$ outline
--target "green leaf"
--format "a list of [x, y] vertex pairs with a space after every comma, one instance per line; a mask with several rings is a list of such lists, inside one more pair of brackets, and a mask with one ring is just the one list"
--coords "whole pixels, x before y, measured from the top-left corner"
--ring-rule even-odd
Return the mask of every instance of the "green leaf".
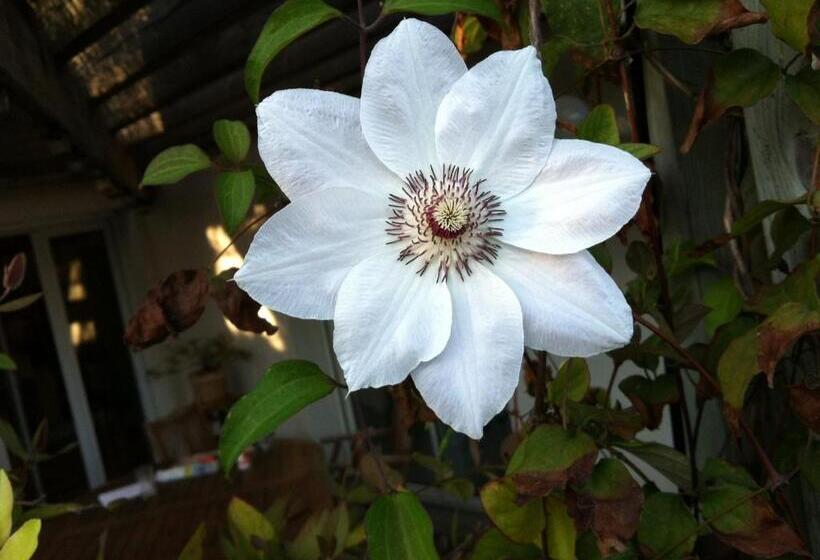
[[417, 497], [410, 492], [401, 492], [380, 497], [366, 512], [365, 524], [368, 546], [368, 557], [374, 560], [435, 560], [439, 558], [434, 546], [432, 522]]
[[653, 281], [657, 276], [657, 264], [650, 248], [644, 241], [634, 241], [628, 246], [626, 257], [626, 262], [630, 269], [640, 276]]
[[203, 544], [206, 533], [205, 523], [201, 523], [186, 544], [177, 560], [202, 560], [203, 556]]
[[30, 519], [38, 519], [45, 520], [73, 513], [77, 513], [89, 507], [76, 503], [53, 503], [51, 504], [43, 504], [26, 509], [20, 517], [20, 521], [24, 522]]
[[574, 521], [569, 514], [567, 506], [564, 500], [555, 495], [549, 495], [545, 499], [544, 507], [546, 512], [547, 546], [549, 556], [554, 560], [575, 560], [575, 545], [577, 534]]
[[618, 143], [617, 147], [629, 153], [638, 159], [642, 161], [649, 159], [660, 153], [661, 149], [660, 147], [652, 144], [638, 143]]
[[215, 121], [213, 127], [213, 135], [216, 143], [223, 155], [231, 162], [236, 164], [240, 163], [246, 158], [250, 145], [250, 133], [246, 125], [241, 121], [223, 120]]
[[711, 520], [710, 525], [716, 530], [722, 533], [730, 534], [750, 531], [755, 529], [755, 518], [753, 505], [750, 496], [754, 492], [746, 487], [725, 483], [714, 487], [705, 489], [702, 493], [702, 508], [705, 519]]
[[737, 0], [639, 0], [635, 21], [640, 28], [649, 29], [665, 34], [674, 35], [686, 43], [695, 44], [703, 40], [706, 36], [739, 26], [743, 17], [749, 14]]
[[820, 310], [807, 308], [803, 303], [789, 302], [782, 306], [765, 321], [761, 325], [757, 332], [757, 365], [766, 374], [770, 387], [773, 387], [773, 379], [777, 365], [796, 341], [806, 334], [820, 330]]
[[159, 153], [148, 165], [143, 176], [141, 185], [163, 185], [176, 183], [193, 173], [207, 169], [211, 166], [210, 157], [200, 148], [193, 144], [170, 147]]
[[34, 554], [38, 545], [38, 538], [41, 527], [41, 521], [38, 519], [27, 521], [16, 531], [11, 535], [0, 550], [0, 560], [29, 560]]
[[707, 485], [716, 485], [720, 483], [729, 483], [747, 488], [751, 490], [757, 490], [759, 486], [751, 475], [742, 467], [731, 464], [722, 459], [712, 457], [707, 459], [702, 471], [702, 482]]
[[329, 394], [337, 385], [324, 374], [316, 364], [301, 360], [289, 360], [274, 364], [254, 389], [239, 400], [232, 408], [225, 421], [219, 443], [220, 462], [224, 472], [229, 473], [236, 460], [245, 448], [274, 431], [279, 425], [311, 403]]
[[698, 526], [696, 521], [680, 496], [675, 494], [655, 492], [647, 498], [641, 515], [637, 535], [640, 546], [647, 556], [672, 560], [682, 558], [688, 558], [692, 552], [698, 535], [697, 530]]
[[549, 400], [553, 403], [561, 406], [568, 401], [580, 402], [583, 399], [590, 385], [590, 377], [589, 368], [586, 361], [582, 358], [568, 358], [561, 366], [555, 378], [548, 387]]
[[294, 539], [286, 544], [286, 551], [288, 560], [319, 560], [321, 556], [321, 551], [319, 539], [322, 535], [324, 526], [328, 515], [328, 511], [314, 512], [305, 522]]
[[[606, 8], [601, 0], [541, 0], [542, 9], [547, 19], [552, 36], [564, 39], [572, 49], [583, 55], [585, 66], [593, 66], [607, 58], [609, 54], [609, 48], [614, 39]], [[616, 14], [617, 9], [612, 6]]]
[[493, 0], [385, 0], [382, 13], [411, 12], [427, 16], [448, 14], [454, 12], [461, 11], [489, 17], [501, 23], [503, 22], [500, 10]]
[[234, 234], [246, 217], [253, 200], [255, 185], [254, 176], [252, 170], [228, 171], [220, 173], [217, 178], [216, 187], [216, 193], [218, 205], [226, 230], [230, 234]]
[[12, 517], [14, 502], [14, 495], [12, 486], [5, 470], [0, 469], [0, 547], [7, 540], [11, 532], [12, 524]]
[[496, 528], [491, 528], [479, 539], [474, 548], [470, 560], [540, 560], [542, 557], [540, 549], [536, 546], [532, 544], [526, 544], [516, 543], [510, 540], [506, 537]]
[[713, 336], [717, 328], [731, 321], [741, 312], [744, 301], [732, 278], [725, 278], [713, 283], [707, 288], [702, 302], [711, 309], [705, 320], [706, 331], [709, 336]]
[[606, 272], [611, 274], [613, 265], [612, 256], [605, 241], [593, 246], [588, 249], [597, 262]]
[[545, 495], [555, 488], [562, 488], [569, 482], [577, 482], [590, 474], [597, 452], [597, 448], [593, 440], [583, 432], [572, 433], [557, 425], [542, 425], [537, 428], [518, 446], [507, 467], [506, 474], [512, 478], [520, 493], [528, 495]]
[[656, 429], [661, 423], [665, 405], [679, 401], [680, 396], [676, 380], [672, 374], [662, 374], [653, 379], [638, 375], [629, 376], [619, 383], [619, 388], [629, 399], [641, 415], [646, 427], [650, 429]]
[[717, 374], [723, 395], [724, 404], [729, 406], [736, 411], [740, 411], [743, 406], [744, 399], [747, 388], [752, 379], [761, 371], [758, 361], [758, 341], [756, 329], [751, 329], [743, 335], [733, 340], [729, 345], [719, 360]]
[[473, 496], [475, 492], [475, 486], [469, 479], [463, 478], [453, 478], [441, 482], [441, 489], [462, 500], [467, 500]]
[[540, 498], [529, 498], [519, 497], [515, 484], [507, 478], [499, 478], [489, 482], [481, 489], [480, 496], [483, 508], [496, 527], [509, 539], [518, 543], [532, 543], [536, 541], [545, 526], [545, 518]]
[[748, 107], [771, 94], [776, 88], [781, 77], [780, 68], [767, 56], [753, 49], [744, 48], [734, 50], [717, 58], [713, 69], [714, 81], [710, 96], [712, 109], [720, 108], [724, 110], [730, 107]]
[[[544, 41], [541, 50], [542, 65], [544, 73], [547, 77], [552, 78], [554, 70], [563, 57], [569, 50], [572, 46], [572, 42], [566, 38], [557, 36], [551, 36]], [[523, 2], [521, 5], [525, 5]]]
[[759, 224], [766, 218], [771, 215], [792, 205], [792, 203], [773, 200], [765, 200], [755, 205], [732, 225], [732, 235], [740, 235], [750, 230]]
[[820, 299], [818, 295], [816, 283], [820, 272], [820, 255], [804, 262], [796, 268], [792, 272], [787, 278], [778, 284], [764, 286], [746, 303], [749, 310], [762, 315], [771, 315], [785, 303], [794, 302], [803, 303], [808, 309], [820, 309]]
[[801, 53], [805, 52], [810, 43], [809, 22], [812, 7], [815, 0], [760, 0], [768, 12], [773, 34]]
[[820, 125], [820, 71], [814, 70], [808, 65], [795, 75], [786, 75], [784, 83], [785, 89], [790, 98], [794, 101], [807, 117], [816, 125]]
[[603, 104], [595, 107], [578, 126], [577, 131], [577, 138], [590, 141], [612, 145], [618, 145], [620, 140], [615, 113], [613, 107], [609, 105]]
[[37, 301], [42, 297], [42, 293], [38, 292], [30, 295], [20, 297], [0, 304], [0, 313], [6, 313], [20, 310], [25, 308]]
[[800, 237], [811, 230], [811, 224], [796, 207], [792, 206], [775, 215], [772, 221], [770, 232], [774, 245], [773, 251], [769, 258], [768, 267], [774, 267], [778, 265], [786, 252], [796, 245]]
[[0, 419], [0, 438], [3, 442], [9, 452], [16, 457], [26, 462], [29, 460], [29, 454], [20, 440], [13, 426], [5, 420]]
[[342, 15], [338, 10], [319, 0], [287, 0], [273, 12], [264, 25], [249, 56], [245, 68], [245, 88], [254, 105], [258, 103], [262, 78], [265, 71], [270, 62], [286, 47], [297, 38], [325, 22]]
[[4, 353], [0, 353], [0, 370], [8, 370], [10, 371], [17, 370], [17, 365], [11, 357]]
[[654, 442], [642, 442], [633, 439], [632, 441], [616, 442], [615, 446], [628, 452], [654, 468], [671, 482], [686, 492], [692, 492], [693, 488], [689, 463], [686, 456], [673, 448]]

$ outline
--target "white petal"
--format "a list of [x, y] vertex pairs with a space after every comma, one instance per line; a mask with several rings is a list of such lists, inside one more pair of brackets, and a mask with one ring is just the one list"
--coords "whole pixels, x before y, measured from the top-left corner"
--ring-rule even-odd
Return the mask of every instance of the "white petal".
[[546, 163], [553, 139], [556, 116], [555, 104], [549, 84], [543, 73], [534, 48], [528, 47], [517, 51], [502, 51], [493, 54], [476, 65], [457, 81], [441, 103], [436, 122], [436, 136], [438, 153], [441, 163], [456, 165], [474, 170], [474, 177], [487, 179], [486, 188], [503, 198], [516, 194], [530, 185]]
[[387, 250], [384, 220], [387, 210], [386, 203], [363, 192], [344, 188], [334, 188], [305, 195], [292, 202], [269, 219], [256, 234], [246, 255], [244, 263], [234, 277], [238, 285], [260, 304], [292, 316], [314, 319], [331, 319], [333, 315], [337, 291], [347, 273], [364, 258]]
[[554, 254], [574, 253], [592, 246], [611, 237], [637, 213], [643, 191], [650, 177], [650, 170], [635, 157], [615, 147], [581, 140], [556, 140], [546, 165], [532, 186], [504, 203], [504, 209], [507, 213], [503, 225], [505, 242], [530, 250]]
[[499, 255], [492, 270], [510, 286], [518, 298], [523, 312], [525, 344], [529, 347], [560, 355], [585, 357], [601, 353], [628, 344], [633, 332], [633, 322], [630, 308], [617, 285], [588, 252], [565, 255], [551, 255], [528, 251], [503, 243]]
[[454, 82], [466, 72], [466, 66], [450, 39], [435, 27], [415, 19], [404, 19], [392, 33], [377, 43], [372, 52], [364, 76], [361, 95], [361, 117], [364, 134], [371, 148], [388, 167], [402, 177], [418, 170], [428, 170], [431, 165], [438, 169], [434, 131], [436, 115], [441, 101]]
[[401, 190], [403, 184], [400, 178], [385, 167], [370, 149], [361, 131], [358, 99], [334, 92], [303, 89], [279, 90], [267, 98], [257, 107], [259, 142], [259, 152], [271, 176], [291, 200], [328, 187], [346, 187], [364, 190], [381, 197]]
[[484, 425], [502, 410], [511, 397], [519, 381], [523, 344], [522, 313], [514, 293], [507, 285], [483, 266], [477, 263], [472, 265], [473, 273], [463, 281], [455, 280], [448, 282], [453, 301], [453, 319], [450, 340], [442, 353], [431, 361], [421, 364], [411, 375], [425, 401], [441, 420], [456, 430], [476, 439], [481, 437]]
[[339, 291], [334, 317], [334, 349], [351, 391], [366, 387], [378, 387], [400, 383], [420, 362], [430, 360], [442, 352], [450, 335], [452, 312], [452, 305], [446, 283], [436, 283], [433, 275], [418, 276], [415, 267], [399, 262], [393, 252], [366, 259], [353, 268], [344, 281]]

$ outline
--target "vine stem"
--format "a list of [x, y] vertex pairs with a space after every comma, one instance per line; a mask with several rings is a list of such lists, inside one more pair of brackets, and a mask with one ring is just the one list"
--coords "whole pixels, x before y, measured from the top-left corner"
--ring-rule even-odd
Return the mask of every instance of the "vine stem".
[[529, 0], [529, 10], [530, 26], [529, 30], [530, 40], [530, 44], [535, 48], [537, 57], [541, 59], [541, 45], [542, 41], [541, 34], [540, 17], [541, 13], [539, 0]]
[[264, 213], [247, 224], [231, 238], [228, 244], [220, 250], [213, 260], [212, 266], [214, 266], [219, 259], [246, 233], [254, 226], [273, 215], [276, 210], [269, 210]]

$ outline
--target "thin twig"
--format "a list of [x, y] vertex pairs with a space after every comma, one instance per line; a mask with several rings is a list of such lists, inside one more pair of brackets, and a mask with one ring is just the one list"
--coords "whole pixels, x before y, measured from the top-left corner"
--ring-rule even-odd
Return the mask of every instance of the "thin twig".
[[663, 79], [689, 97], [694, 99], [697, 95], [693, 89], [672, 73], [669, 69], [653, 56], [649, 53], [644, 53], [645, 60], [659, 73]]
[[529, 0], [529, 7], [530, 27], [529, 31], [530, 39], [530, 44], [535, 48], [537, 57], [540, 59], [541, 55], [541, 44], [542, 42], [540, 21], [541, 9], [539, 0]]
[[226, 246], [222, 248], [213, 260], [212, 266], [234, 245], [236, 241], [246, 233], [254, 226], [271, 216], [277, 210], [273, 209], [267, 211], [247, 224], [238, 232], [234, 235]]

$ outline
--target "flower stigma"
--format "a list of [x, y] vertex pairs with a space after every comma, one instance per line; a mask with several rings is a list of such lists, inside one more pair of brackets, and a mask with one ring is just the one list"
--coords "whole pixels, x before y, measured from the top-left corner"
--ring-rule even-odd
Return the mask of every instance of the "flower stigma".
[[406, 177], [402, 196], [391, 194], [389, 200], [391, 215], [387, 222], [386, 232], [393, 238], [388, 244], [398, 244], [402, 247], [398, 255], [398, 260], [407, 264], [419, 262], [418, 274], [422, 275], [430, 268], [436, 269], [436, 282], [446, 282], [452, 268], [462, 281], [472, 273], [470, 265], [472, 261], [491, 265], [497, 256], [502, 229], [498, 226], [505, 214], [498, 197], [487, 190], [482, 190], [483, 179], [472, 181], [472, 170], [444, 164], [438, 174], [431, 166], [429, 173], [419, 170]]

